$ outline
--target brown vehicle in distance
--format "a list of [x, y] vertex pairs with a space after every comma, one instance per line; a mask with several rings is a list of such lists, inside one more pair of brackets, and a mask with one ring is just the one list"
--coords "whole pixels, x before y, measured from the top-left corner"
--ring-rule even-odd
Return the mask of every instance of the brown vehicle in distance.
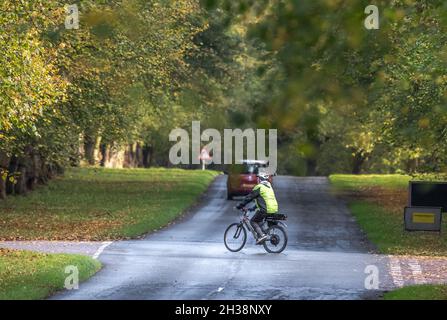
[[[227, 184], [227, 199], [232, 200], [236, 196], [244, 196], [249, 194], [257, 183], [257, 175], [259, 171], [265, 170], [268, 166], [268, 161], [256, 160], [244, 160], [240, 163], [227, 166], [228, 171], [224, 171], [228, 175]], [[269, 180], [271, 184], [273, 181], [273, 175], [270, 175]]]

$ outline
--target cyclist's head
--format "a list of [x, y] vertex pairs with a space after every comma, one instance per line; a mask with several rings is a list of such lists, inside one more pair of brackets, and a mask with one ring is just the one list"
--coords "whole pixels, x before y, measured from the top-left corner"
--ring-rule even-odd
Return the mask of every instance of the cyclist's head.
[[259, 184], [260, 183], [265, 181], [269, 181], [269, 175], [267, 173], [261, 172], [257, 174]]

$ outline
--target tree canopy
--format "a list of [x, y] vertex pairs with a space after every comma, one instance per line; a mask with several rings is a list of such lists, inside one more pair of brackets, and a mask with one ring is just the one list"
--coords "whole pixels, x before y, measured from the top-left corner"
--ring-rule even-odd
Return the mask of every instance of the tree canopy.
[[162, 1], [158, 0], [76, 0], [79, 11], [79, 29], [66, 29], [68, 0], [4, 0], [0, 4], [0, 165], [1, 171], [0, 198], [9, 193], [22, 193], [47, 179], [67, 165], [76, 165], [83, 161], [93, 164], [112, 165], [115, 160], [129, 166], [168, 165], [169, 132], [176, 127], [189, 127], [192, 120], [200, 120], [204, 126], [219, 129], [230, 127], [278, 128], [279, 170], [283, 173], [315, 175], [337, 172], [445, 172], [447, 106], [446, 46], [447, 6], [444, 1], [376, 1], [380, 16], [380, 29], [371, 30], [364, 28], [366, 1], [284, 0], [203, 0]]

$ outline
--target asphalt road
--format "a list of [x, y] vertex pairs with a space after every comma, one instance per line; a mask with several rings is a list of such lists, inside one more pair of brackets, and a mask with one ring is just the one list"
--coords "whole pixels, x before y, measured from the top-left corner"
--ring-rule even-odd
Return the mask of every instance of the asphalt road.
[[[390, 276], [388, 257], [374, 254], [372, 248], [347, 209], [344, 203], [332, 196], [326, 178], [302, 178], [283, 176], [275, 177], [274, 184], [281, 212], [288, 215], [288, 224], [289, 245], [282, 254], [268, 254], [250, 238], [245, 248], [239, 253], [228, 252], [223, 243], [223, 233], [227, 226], [239, 218], [237, 211], [233, 209], [237, 201], [226, 201], [225, 176], [220, 176], [211, 186], [198, 206], [176, 223], [141, 240], [116, 242], [106, 248], [99, 259], [105, 266], [97, 275], [81, 285], [78, 290], [67, 291], [54, 295], [53, 299], [237, 299], [356, 299], [375, 298], [380, 292], [393, 287], [393, 280]], [[370, 265], [379, 271], [379, 290], [365, 289], [366, 269]]]

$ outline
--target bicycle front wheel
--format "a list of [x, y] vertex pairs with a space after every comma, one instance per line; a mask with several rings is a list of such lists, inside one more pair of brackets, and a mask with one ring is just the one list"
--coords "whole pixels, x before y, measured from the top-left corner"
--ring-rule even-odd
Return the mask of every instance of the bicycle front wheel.
[[276, 225], [272, 225], [267, 231], [267, 238], [264, 242], [263, 245], [266, 251], [270, 253], [281, 253], [286, 247], [288, 240], [287, 234], [285, 230], [282, 226]]
[[247, 238], [247, 234], [246, 230], [242, 224], [243, 223], [232, 223], [226, 230], [224, 234], [224, 242], [227, 249], [232, 252], [237, 252], [241, 250], [244, 246], [246, 242]]

